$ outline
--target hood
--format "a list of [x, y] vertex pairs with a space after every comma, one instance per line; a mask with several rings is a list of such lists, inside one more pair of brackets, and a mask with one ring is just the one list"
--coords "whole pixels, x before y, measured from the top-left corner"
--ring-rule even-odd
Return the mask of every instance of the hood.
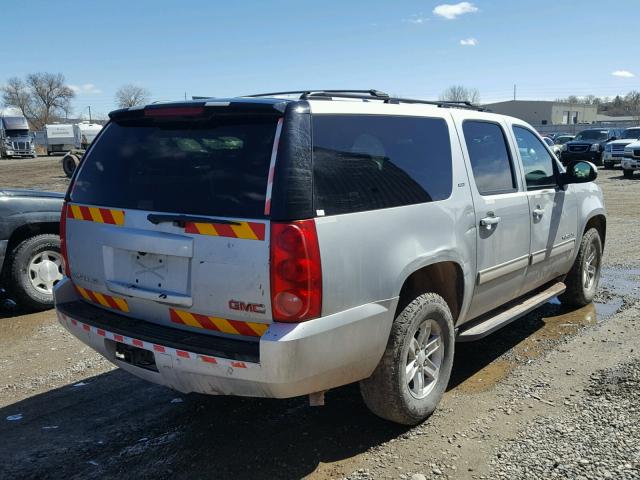
[[0, 189], [0, 197], [21, 197], [44, 198], [55, 198], [64, 199], [64, 194], [62, 193], [52, 192], [32, 190], [24, 189]]
[[634, 149], [640, 149], [640, 140], [636, 140], [626, 145], [626, 146], [631, 148]]

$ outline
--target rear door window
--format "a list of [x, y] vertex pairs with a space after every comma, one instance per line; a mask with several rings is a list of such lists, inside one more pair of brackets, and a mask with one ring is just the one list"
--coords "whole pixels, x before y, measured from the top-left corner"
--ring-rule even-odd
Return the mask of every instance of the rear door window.
[[253, 218], [264, 217], [265, 201], [270, 160], [278, 119], [228, 116], [218, 120], [181, 121], [110, 123], [93, 147], [85, 160], [71, 194], [71, 201], [85, 204], [183, 214]]
[[350, 115], [315, 115], [312, 120], [313, 132], [313, 163], [315, 208], [326, 215], [356, 212], [443, 200], [450, 196], [452, 188], [452, 163], [449, 131], [445, 119], [417, 117]]
[[513, 192], [516, 188], [515, 178], [508, 146], [503, 130], [498, 124], [482, 121], [468, 120], [463, 123], [463, 131], [473, 173], [478, 191], [481, 195], [489, 195]]

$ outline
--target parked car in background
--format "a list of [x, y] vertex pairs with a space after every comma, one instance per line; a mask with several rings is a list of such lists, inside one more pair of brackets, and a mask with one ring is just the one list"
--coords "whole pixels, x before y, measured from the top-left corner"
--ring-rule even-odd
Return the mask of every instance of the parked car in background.
[[595, 168], [588, 162], [575, 162], [564, 172], [534, 129], [521, 120], [450, 103], [398, 99], [379, 93], [321, 91], [290, 94], [158, 104], [111, 112], [109, 124], [86, 153], [66, 197], [61, 226], [67, 276], [55, 288], [56, 308], [61, 325], [116, 365], [140, 377], [185, 392], [283, 398], [309, 394], [311, 403], [322, 403], [325, 390], [359, 380], [365, 404], [380, 417], [403, 424], [417, 424], [434, 411], [448, 384], [456, 342], [480, 339], [557, 296], [567, 305], [584, 305], [592, 301], [598, 285], [607, 219]]
[[542, 136], [544, 137], [541, 137], [544, 142], [551, 148], [554, 144], [554, 142], [552, 138], [547, 136]]
[[47, 124], [44, 129], [47, 152], [48, 156], [54, 153], [62, 153], [70, 151], [74, 148], [75, 140], [74, 127], [70, 124]]
[[64, 194], [58, 193], [24, 190], [0, 189], [0, 284], [19, 305], [34, 310], [49, 308], [53, 307], [53, 287], [62, 279], [63, 273], [59, 234], [59, 223]]
[[598, 166], [602, 166], [602, 160], [605, 144], [618, 138], [620, 134], [620, 129], [599, 129], [586, 129], [577, 134], [573, 140], [567, 142], [562, 146], [561, 159], [562, 163], [566, 165], [571, 161], [580, 160], [586, 160], [591, 162]]
[[625, 147], [639, 140], [640, 138], [640, 127], [626, 128], [620, 135], [619, 139], [609, 142], [605, 145], [603, 157], [603, 163], [605, 168], [614, 168], [615, 165], [621, 163], [625, 154]]
[[624, 150], [624, 155], [621, 161], [621, 166], [623, 170], [623, 174], [625, 178], [632, 178], [635, 171], [640, 169], [640, 141], [638, 141], [627, 145]]
[[23, 116], [13, 115], [15, 116], [4, 116], [0, 117], [0, 158], [25, 157], [29, 157], [36, 158], [35, 144], [33, 135], [30, 131], [27, 119]]
[[555, 153], [558, 159], [560, 159], [562, 150], [562, 146], [566, 143], [574, 139], [575, 137], [574, 135], [566, 134], [560, 134], [562, 135], [557, 135], [553, 137], [554, 141], [554, 145], [551, 147], [553, 152]]

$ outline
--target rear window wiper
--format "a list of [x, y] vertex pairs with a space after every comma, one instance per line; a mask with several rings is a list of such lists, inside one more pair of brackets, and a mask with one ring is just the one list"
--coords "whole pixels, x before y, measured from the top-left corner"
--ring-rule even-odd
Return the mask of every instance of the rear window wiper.
[[237, 226], [241, 225], [239, 222], [222, 219], [186, 215], [164, 214], [154, 214], [152, 213], [147, 216], [148, 221], [156, 225], [162, 223], [173, 222], [180, 227], [184, 227], [186, 223], [211, 223]]

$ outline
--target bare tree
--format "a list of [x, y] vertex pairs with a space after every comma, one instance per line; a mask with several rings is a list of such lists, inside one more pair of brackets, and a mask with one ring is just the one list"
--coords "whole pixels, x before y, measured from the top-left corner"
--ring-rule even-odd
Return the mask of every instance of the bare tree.
[[75, 96], [75, 92], [65, 84], [65, 78], [61, 73], [55, 74], [43, 72], [31, 74], [27, 76], [26, 82], [34, 100], [35, 108], [35, 117], [39, 122], [34, 121], [34, 123], [41, 123], [40, 127], [63, 115], [66, 117], [71, 113], [71, 101]]
[[445, 90], [440, 96], [440, 100], [446, 101], [461, 102], [469, 102], [473, 104], [478, 104], [480, 101], [480, 95], [478, 90], [474, 88], [467, 88], [461, 85], [453, 85]]
[[65, 80], [63, 75], [42, 72], [28, 75], [24, 81], [16, 77], [9, 79], [7, 83], [2, 89], [2, 99], [4, 106], [17, 108], [29, 120], [36, 129], [40, 129], [46, 124], [63, 116], [68, 116], [71, 111], [71, 101], [75, 96], [74, 90], [65, 85]]
[[150, 92], [146, 88], [130, 84], [125, 84], [116, 91], [115, 100], [119, 108], [125, 108], [147, 104], [149, 101], [151, 96]]
[[19, 110], [26, 118], [30, 118], [33, 110], [33, 100], [29, 91], [25, 83], [21, 78], [13, 77], [7, 80], [6, 85], [2, 87], [2, 101], [4, 106], [11, 107]]

